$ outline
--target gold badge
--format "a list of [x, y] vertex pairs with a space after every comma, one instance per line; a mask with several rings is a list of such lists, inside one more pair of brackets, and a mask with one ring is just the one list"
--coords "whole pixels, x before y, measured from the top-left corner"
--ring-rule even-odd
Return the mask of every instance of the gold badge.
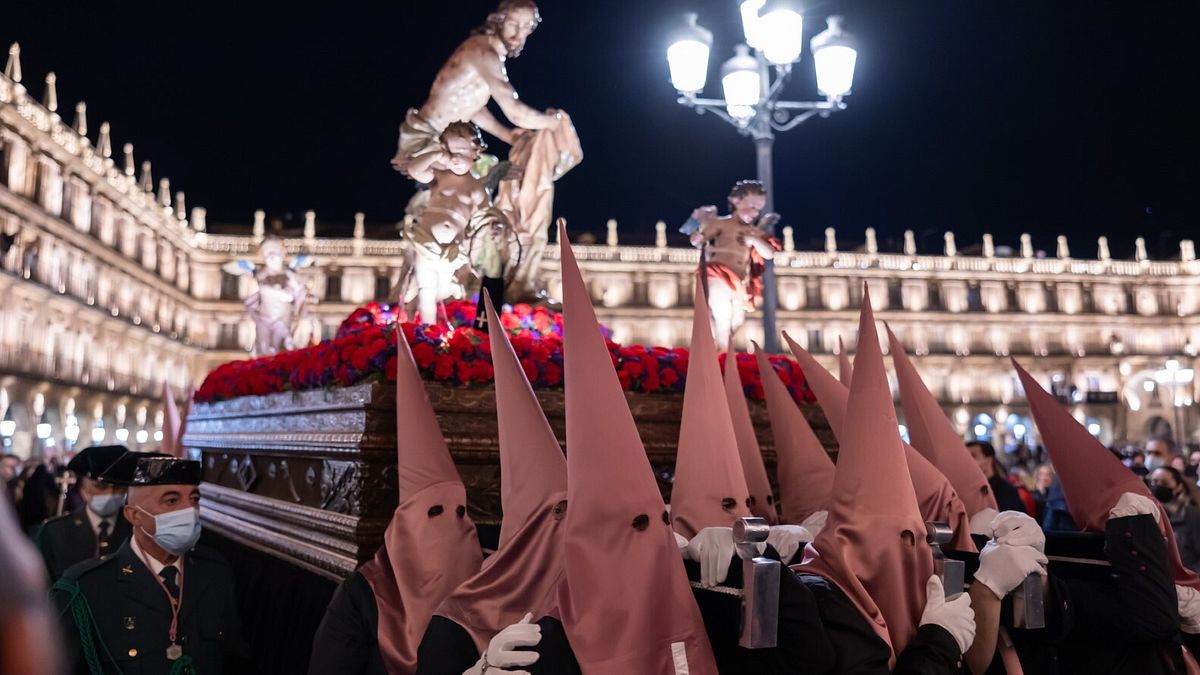
[[135, 648], [133, 648], [128, 651], [128, 656], [131, 657], [136, 657], [138, 654], [138, 650]]
[[124, 575], [131, 575], [133, 574], [133, 570], [130, 566], [128, 566], [122, 567], [121, 572]]

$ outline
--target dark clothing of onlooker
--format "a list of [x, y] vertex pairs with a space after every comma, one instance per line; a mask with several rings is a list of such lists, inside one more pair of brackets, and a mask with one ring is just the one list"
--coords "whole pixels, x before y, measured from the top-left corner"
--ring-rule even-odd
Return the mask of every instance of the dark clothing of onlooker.
[[988, 481], [997, 503], [998, 510], [1002, 512], [1011, 510], [1021, 512], [1026, 512], [1025, 504], [1023, 503], [1017, 490], [1002, 474], [994, 474]]
[[1200, 572], [1200, 509], [1190, 503], [1185, 503], [1182, 508], [1174, 509], [1168, 506], [1167, 510], [1183, 564], [1191, 570]]
[[1073, 519], [1068, 508], [1061, 484], [1057, 477], [1049, 488], [1045, 504], [1045, 516], [1041, 526], [1046, 531], [1079, 531], [1080, 529]]

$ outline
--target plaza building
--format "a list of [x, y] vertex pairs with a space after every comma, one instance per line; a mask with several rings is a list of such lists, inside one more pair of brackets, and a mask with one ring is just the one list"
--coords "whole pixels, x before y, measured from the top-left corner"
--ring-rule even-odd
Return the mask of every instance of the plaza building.
[[[19, 50], [13, 49], [0, 82], [0, 423], [3, 449], [25, 456], [50, 449], [114, 441], [150, 450], [161, 427], [163, 382], [181, 396], [218, 363], [247, 357], [255, 335], [243, 303], [255, 281], [225, 270], [231, 260], [256, 260], [258, 246], [271, 228], [260, 210], [248, 224], [208, 224], [203, 207], [186, 208], [186, 197], [163, 176], [155, 182], [150, 161], [137, 162], [131, 142], [117, 146], [108, 122], [90, 127], [86, 105], [80, 102], [66, 120], [58, 104], [53, 74], [32, 95], [21, 73]], [[916, 355], [916, 364], [965, 436], [991, 439], [999, 448], [1037, 439], [1008, 357], [1017, 357], [1107, 444], [1194, 429], [1194, 362], [1200, 342], [1200, 265], [1188, 240], [1174, 260], [1150, 260], [1140, 239], [1135, 260], [1112, 260], [1102, 238], [1097, 259], [1075, 259], [1061, 236], [1054, 256], [1038, 255], [1026, 234], [1012, 251], [990, 239], [961, 253], [949, 232], [941, 251], [919, 252], [909, 232], [901, 252], [881, 252], [870, 230], [855, 250], [839, 250], [836, 233], [828, 229], [823, 250], [795, 250], [791, 228], [784, 228], [784, 250], [776, 256], [779, 327], [833, 368], [840, 338], [852, 352], [862, 284], [869, 286], [875, 311]], [[699, 255], [694, 248], [670, 245], [665, 224], [656, 223], [654, 243], [622, 245], [617, 223], [609, 220], [605, 242], [578, 241], [575, 250], [602, 320], [619, 342], [685, 346], [690, 333], [692, 286]], [[404, 271], [403, 248], [394, 222], [368, 227], [361, 213], [343, 226], [320, 222], [311, 210], [294, 230], [280, 232], [288, 255], [308, 255], [315, 263], [300, 272], [317, 302], [308, 308], [312, 339], [331, 336], [354, 307], [387, 296]], [[557, 247], [549, 246], [536, 276], [545, 302], [554, 303], [560, 292]], [[739, 349], [762, 339], [761, 312], [754, 312], [736, 338]], [[590, 214], [576, 214], [572, 224], [586, 223]]]

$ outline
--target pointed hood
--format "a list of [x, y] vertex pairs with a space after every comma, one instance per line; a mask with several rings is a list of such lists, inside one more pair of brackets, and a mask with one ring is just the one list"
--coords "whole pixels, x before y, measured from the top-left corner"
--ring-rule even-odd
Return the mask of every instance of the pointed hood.
[[671, 517], [674, 530], [690, 539], [705, 527], [730, 527], [737, 518], [750, 515], [750, 500], [727, 400], [725, 396], [703, 283], [695, 283], [694, 313], [687, 374], [671, 501]]
[[780, 515], [782, 523], [798, 524], [814, 512], [828, 508], [834, 477], [834, 465], [797, 405], [760, 348], [755, 344], [756, 355], [769, 415], [777, 456], [777, 474], [781, 492]]
[[902, 404], [912, 446], [946, 476], [971, 516], [986, 509], [997, 510], [997, 505], [986, 477], [945, 414], [934, 396], [928, 389], [906, 353], [904, 346], [888, 327], [890, 350], [899, 385]]
[[738, 449], [751, 501], [750, 510], [753, 515], [763, 518], [772, 526], [778, 523], [777, 511], [772, 488], [770, 484], [744, 391], [736, 352], [731, 351], [726, 354], [725, 368], [723, 376], [727, 401], [734, 428]]
[[189, 419], [193, 409], [195, 390], [193, 386], [189, 384], [186, 391], [184, 407], [180, 415], [180, 420], [179, 429], [176, 437], [181, 458], [186, 456], [186, 447], [184, 444], [184, 438], [186, 434]]
[[182, 457], [181, 433], [182, 421], [170, 384], [164, 379], [162, 393], [163, 407], [162, 440], [160, 446], [160, 452], [175, 457]]
[[[955, 533], [955, 538], [948, 546], [954, 550], [974, 552], [976, 548], [970, 536], [970, 524], [966, 508], [946, 477], [935, 467], [910, 446], [904, 444], [910, 475], [917, 500], [926, 521], [948, 523]], [[839, 382], [806, 351], [798, 345], [785, 332], [784, 336], [803, 370], [807, 383], [816, 396], [835, 434], [841, 443], [841, 431], [846, 425], [848, 389]], [[870, 319], [874, 331], [873, 312], [869, 304], [868, 293], [864, 286], [863, 310]], [[860, 346], [865, 338], [861, 334], [859, 338]]]
[[848, 389], [850, 387], [853, 373], [853, 367], [849, 356], [846, 350], [843, 339], [839, 336], [838, 340], [839, 346], [838, 358], [839, 366], [838, 380]]
[[563, 343], [568, 475], [568, 505], [564, 543], [565, 578], [559, 592], [559, 612], [568, 638], [582, 670], [590, 675], [614, 675], [686, 672], [696, 675], [714, 675], [717, 671], [701, 615], [695, 602], [656, 482], [605, 343], [561, 219], [559, 223], [564, 322]]
[[482, 555], [474, 524], [466, 514], [466, 493], [447, 447], [404, 333], [397, 328], [397, 372], [396, 385], [399, 504], [384, 534], [384, 541], [374, 558], [358, 569], [376, 595], [378, 610], [378, 643], [384, 663], [390, 675], [411, 675], [416, 669], [417, 649], [434, 612], [450, 593], [480, 569]]
[[[1143, 481], [1126, 467], [1093, 436], [1013, 358], [1012, 363], [1018, 374], [1038, 430], [1059, 480], [1073, 520], [1083, 529], [1103, 532], [1111, 509], [1123, 493], [1130, 492], [1148, 497], [1158, 503]], [[1160, 505], [1159, 526], [1168, 541], [1167, 546], [1170, 566], [1175, 583], [1200, 589], [1200, 578], [1182, 564], [1169, 517]]]
[[926, 541], [925, 522], [912, 490], [905, 450], [899, 435], [892, 397], [868, 300], [864, 298], [860, 321], [859, 344], [854, 363], [855, 371], [847, 402], [855, 414], [853, 422], [839, 428], [841, 443], [826, 526], [807, 548], [799, 571], [818, 574], [838, 586], [850, 599], [879, 636], [889, 644], [894, 655], [902, 652], [917, 630], [925, 602], [925, 584], [933, 572], [932, 553]]
[[[501, 497], [503, 514], [499, 550], [485, 562], [481, 571], [458, 587], [436, 612], [456, 622], [469, 633], [481, 654], [497, 632], [521, 619], [527, 611], [539, 618], [557, 611], [557, 588], [563, 575], [562, 535], [566, 510], [567, 466], [563, 454], [504, 330], [491, 330], [489, 336], [494, 369], [501, 466]], [[483, 294], [489, 326], [501, 325], [487, 292]]]

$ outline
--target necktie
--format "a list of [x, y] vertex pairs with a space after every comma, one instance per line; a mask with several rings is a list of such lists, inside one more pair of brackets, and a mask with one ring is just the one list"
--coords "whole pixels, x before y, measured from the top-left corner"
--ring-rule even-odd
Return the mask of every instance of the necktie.
[[106, 520], [102, 520], [98, 528], [97, 541], [98, 539], [98, 551], [101, 556], [106, 553], [109, 546], [110, 528], [110, 523]]
[[177, 583], [178, 569], [173, 566], [165, 566], [159, 573], [168, 592], [175, 600], [179, 600], [179, 588]]

